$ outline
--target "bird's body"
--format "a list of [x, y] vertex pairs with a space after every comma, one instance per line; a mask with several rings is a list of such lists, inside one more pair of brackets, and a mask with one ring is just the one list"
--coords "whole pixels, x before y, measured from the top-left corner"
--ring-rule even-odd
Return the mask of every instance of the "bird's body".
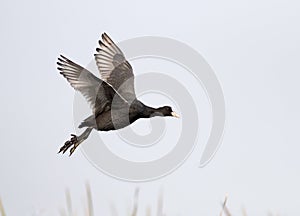
[[89, 135], [93, 129], [100, 131], [116, 130], [126, 127], [140, 118], [148, 118], [156, 116], [172, 116], [179, 117], [176, 113], [172, 111], [171, 107], [167, 106], [156, 108], [149, 107], [137, 99], [134, 90], [134, 77], [131, 65], [125, 58], [123, 53], [109, 37], [104, 33], [101, 40], [99, 41], [100, 47], [96, 49], [95, 59], [101, 75], [101, 80], [86, 69], [75, 63], [62, 55], [58, 60], [58, 70], [68, 81], [74, 89], [82, 93], [91, 106], [93, 114], [84, 120], [78, 127], [87, 129], [79, 136], [73, 135], [71, 139], [64, 144], [59, 151], [64, 153], [73, 145], [70, 151], [70, 155], [74, 152], [78, 145], [84, 141]]
[[152, 108], [144, 104], [138, 100], [134, 100], [130, 106], [126, 104], [122, 107], [117, 108], [112, 111], [111, 109], [103, 112], [97, 116], [91, 115], [80, 124], [79, 128], [87, 127], [91, 127], [99, 131], [104, 131], [115, 130], [123, 128], [131, 124], [137, 120], [141, 118], [149, 118], [162, 115], [158, 109]]

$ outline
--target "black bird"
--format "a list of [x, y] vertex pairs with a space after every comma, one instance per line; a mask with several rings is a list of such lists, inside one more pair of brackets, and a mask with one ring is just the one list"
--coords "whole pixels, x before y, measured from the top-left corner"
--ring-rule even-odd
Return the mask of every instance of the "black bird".
[[75, 150], [90, 134], [93, 129], [100, 131], [116, 130], [127, 126], [140, 118], [150, 118], [156, 116], [169, 116], [180, 117], [168, 106], [153, 108], [144, 104], [136, 98], [134, 87], [134, 77], [133, 70], [131, 66], [120, 49], [111, 39], [106, 33], [102, 33], [102, 38], [99, 42], [100, 47], [96, 49], [95, 60], [101, 76], [101, 80], [95, 76], [91, 72], [61, 55], [58, 59], [58, 69], [76, 91], [78, 89], [90, 104], [93, 111], [93, 114], [84, 120], [79, 126], [79, 128], [87, 127], [82, 134], [78, 136], [71, 134], [71, 139], [66, 142], [60, 149], [58, 153], [64, 153], [72, 146], [70, 150], [70, 157]]

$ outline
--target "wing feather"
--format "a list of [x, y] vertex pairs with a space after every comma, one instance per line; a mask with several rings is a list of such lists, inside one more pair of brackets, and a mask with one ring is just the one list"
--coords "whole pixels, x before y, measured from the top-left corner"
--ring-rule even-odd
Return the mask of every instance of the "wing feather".
[[57, 65], [60, 72], [67, 80], [74, 89], [79, 91], [86, 99], [89, 103], [93, 111], [96, 116], [103, 112], [103, 111], [108, 110], [111, 108], [112, 101], [114, 100], [118, 102], [120, 107], [127, 103], [109, 84], [93, 75], [91, 72], [61, 55], [58, 59]]
[[103, 33], [101, 37], [102, 40], [99, 40], [99, 46], [101, 47], [96, 48], [95, 60], [100, 73], [102, 79], [111, 85], [123, 98], [129, 102], [133, 101], [136, 98], [134, 86], [134, 76], [132, 68], [128, 61], [126, 59], [123, 53], [120, 49], [112, 40], [106, 33]]

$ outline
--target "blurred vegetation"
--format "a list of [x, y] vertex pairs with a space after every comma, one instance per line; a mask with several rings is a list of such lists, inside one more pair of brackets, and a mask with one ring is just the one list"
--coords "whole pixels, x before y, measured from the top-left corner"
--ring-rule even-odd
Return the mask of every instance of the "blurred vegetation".
[[0, 210], [1, 216], [6, 216], [3, 205], [1, 199], [0, 200]]
[[[75, 216], [79, 215], [73, 212], [71, 196], [69, 190], [66, 190], [65, 194], [66, 198], [66, 209], [61, 209], [59, 212], [61, 216]], [[92, 195], [91, 190], [89, 184], [86, 184], [87, 207], [84, 215], [87, 216], [94, 216], [93, 204], [92, 199]], [[159, 216], [164, 216], [168, 215], [164, 213], [163, 208], [163, 197], [162, 192], [158, 198], [156, 214], [152, 214], [151, 209], [152, 208], [148, 208], [145, 210], [146, 216], [150, 216], [154, 215]], [[128, 215], [129, 216], [137, 216], [138, 210], [138, 205], [139, 189], [136, 189], [134, 195], [134, 202], [132, 208], [132, 209]], [[227, 206], [227, 204], [228, 196], [226, 195], [224, 200], [221, 204], [221, 211], [219, 215], [220, 216], [232, 216]], [[1, 199], [0, 200], [0, 216], [6, 216], [3, 205]], [[112, 205], [111, 212], [111, 216], [115, 216], [119, 215], [115, 207], [113, 206]], [[242, 208], [242, 216], [247, 216], [246, 210]], [[273, 214], [269, 212], [268, 216], [273, 216]], [[278, 216], [278, 214], [275, 215]], [[125, 214], [120, 214], [123, 215]]]

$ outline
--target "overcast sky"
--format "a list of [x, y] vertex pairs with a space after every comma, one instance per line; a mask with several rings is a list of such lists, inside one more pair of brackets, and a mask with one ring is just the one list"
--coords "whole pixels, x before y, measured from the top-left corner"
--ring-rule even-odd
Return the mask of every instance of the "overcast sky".
[[[1, 108], [0, 195], [8, 215], [33, 215], [44, 208], [44, 212], [36, 215], [58, 215], [58, 209], [65, 206], [64, 192], [66, 188], [70, 189], [75, 208], [80, 215], [85, 206], [85, 182], [90, 182], [94, 200], [95, 212], [99, 215], [108, 215], [110, 203], [115, 203], [117, 210], [124, 214], [130, 206], [135, 188], [140, 187], [141, 208], [148, 205], [155, 206], [159, 190], [164, 188], [165, 206], [166, 212], [172, 215], [217, 215], [221, 207], [220, 202], [224, 199], [225, 193], [229, 195], [228, 206], [235, 215], [241, 214], [241, 210], [244, 206], [250, 215], [265, 215], [270, 211], [284, 215], [299, 215], [300, 174], [299, 139], [300, 103], [299, 99], [300, 17], [300, 5], [298, 1], [242, 0], [183, 1], [179, 3], [174, 1], [71, 1], [15, 1], [1, 1], [0, 14], [1, 32], [0, 36], [1, 76], [0, 82]], [[56, 154], [58, 149], [74, 130], [73, 119], [73, 107], [74, 91], [58, 73], [56, 69], [56, 59], [59, 54], [64, 54], [82, 65], [87, 65], [92, 61], [95, 48], [100, 35], [104, 31], [108, 32], [116, 42], [140, 36], [151, 35], [172, 38], [187, 44], [199, 52], [214, 70], [223, 88], [226, 104], [226, 128], [222, 145], [212, 161], [205, 168], [197, 168], [203, 146], [198, 146], [185, 163], [173, 173], [159, 180], [145, 183], [130, 183], [114, 179], [97, 170], [78, 149], [71, 158]], [[143, 73], [143, 63], [133, 61], [135, 74]], [[144, 97], [146, 104], [157, 105], [155, 97]], [[161, 63], [164, 73], [170, 73], [162, 61], [153, 68], [158, 71]], [[202, 125], [209, 124], [209, 120], [203, 117]], [[205, 101], [196, 104], [200, 107], [205, 107]], [[171, 120], [166, 120], [167, 126], [172, 125]], [[114, 150], [123, 153], [114, 146], [109, 146]], [[175, 74], [182, 70], [178, 67]], [[139, 125], [145, 126], [145, 122]]]

